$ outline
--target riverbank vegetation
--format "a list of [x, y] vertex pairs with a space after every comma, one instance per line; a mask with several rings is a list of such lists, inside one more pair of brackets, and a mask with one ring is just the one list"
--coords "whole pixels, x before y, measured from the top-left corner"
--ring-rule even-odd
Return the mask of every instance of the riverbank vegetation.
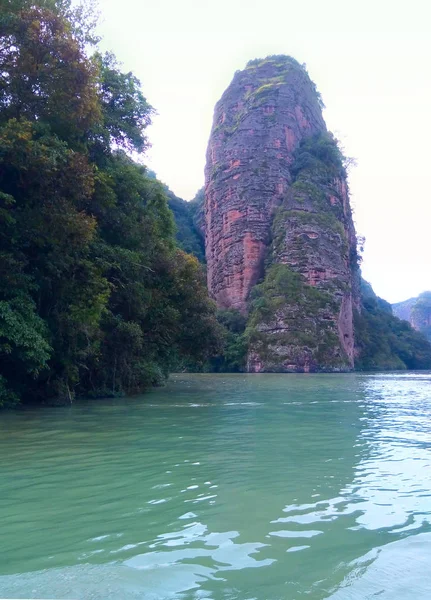
[[219, 337], [214, 304], [208, 299], [201, 267], [197, 259], [176, 247], [174, 222], [163, 186], [128, 156], [144, 152], [148, 146], [146, 131], [154, 111], [142, 93], [139, 81], [130, 73], [123, 73], [112, 54], [98, 53], [92, 14], [66, 0], [10, 0], [2, 3], [0, 22], [0, 405], [7, 406], [22, 402], [72, 402], [76, 395], [97, 396], [136, 392], [163, 381], [171, 368], [187, 357], [199, 363], [218, 351]]

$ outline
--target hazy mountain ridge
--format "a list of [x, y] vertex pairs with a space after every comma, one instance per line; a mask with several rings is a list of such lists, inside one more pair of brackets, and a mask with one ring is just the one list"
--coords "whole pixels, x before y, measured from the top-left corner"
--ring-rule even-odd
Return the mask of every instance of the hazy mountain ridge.
[[430, 342], [431, 340], [431, 291], [425, 291], [418, 296], [392, 305], [393, 313], [399, 318], [408, 321], [414, 329], [424, 334]]

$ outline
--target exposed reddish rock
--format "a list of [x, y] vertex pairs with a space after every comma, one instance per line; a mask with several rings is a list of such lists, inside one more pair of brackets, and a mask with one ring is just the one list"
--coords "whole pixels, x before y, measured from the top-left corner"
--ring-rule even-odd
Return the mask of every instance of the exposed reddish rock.
[[326, 130], [314, 85], [303, 68], [293, 59], [278, 56], [278, 59], [260, 61], [235, 74], [233, 81], [217, 104], [207, 154], [205, 195], [206, 245], [209, 290], [220, 307], [235, 307], [245, 313], [249, 291], [263, 274], [263, 261], [269, 241], [272, 211], [282, 200], [291, 180], [290, 167], [293, 152], [303, 137]]
[[[356, 256], [356, 238], [349, 201], [345, 170], [335, 141], [327, 131], [322, 115], [320, 98], [305, 69], [292, 58], [277, 56], [249, 63], [244, 71], [238, 72], [217, 105], [207, 154], [205, 200], [205, 227], [209, 290], [220, 308], [235, 308], [246, 314], [249, 309], [249, 292], [260, 281], [265, 282], [257, 288], [266, 310], [253, 308], [249, 322], [251, 344], [248, 359], [248, 371], [282, 371], [348, 370], [354, 366], [353, 309], [360, 310], [359, 283]], [[287, 271], [268, 272], [270, 265], [285, 265]], [[297, 286], [298, 290], [292, 295], [289, 285]]]

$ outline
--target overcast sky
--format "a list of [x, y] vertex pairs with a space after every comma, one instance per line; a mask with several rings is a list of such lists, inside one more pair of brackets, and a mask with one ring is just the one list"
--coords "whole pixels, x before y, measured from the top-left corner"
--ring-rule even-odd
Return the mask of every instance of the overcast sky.
[[203, 171], [214, 106], [238, 68], [242, 69], [248, 60], [272, 54], [288, 54], [305, 63], [327, 106], [324, 115], [328, 126], [341, 141], [347, 155], [357, 158], [357, 165], [350, 173], [351, 198], [358, 233], [366, 237], [363, 273], [379, 295], [392, 302], [403, 300], [431, 287], [430, 248], [431, 204], [430, 178], [431, 170], [431, 1], [425, 0], [286, 0], [100, 0], [102, 45], [116, 54], [126, 70], [132, 70], [141, 80], [144, 94], [159, 113], [149, 131], [152, 146], [145, 161], [178, 196], [189, 200], [203, 184]]

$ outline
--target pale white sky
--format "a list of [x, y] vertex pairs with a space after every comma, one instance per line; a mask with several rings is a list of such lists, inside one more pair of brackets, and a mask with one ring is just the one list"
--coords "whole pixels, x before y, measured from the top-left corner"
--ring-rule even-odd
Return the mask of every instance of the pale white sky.
[[358, 163], [350, 175], [351, 198], [358, 232], [366, 237], [363, 273], [379, 295], [392, 302], [403, 300], [431, 287], [430, 248], [431, 206], [431, 4], [429, 0], [149, 0], [98, 0], [102, 16], [101, 32], [104, 48], [112, 50], [127, 70], [131, 70], [141, 79], [144, 94], [159, 113], [148, 133], [152, 144], [146, 162], [178, 196], [189, 200], [202, 185], [206, 147], [211, 127], [214, 105], [230, 82], [235, 70], [243, 68], [248, 60], [270, 54], [288, 54], [305, 63], [327, 106], [324, 114], [328, 127], [341, 141], [347, 154], [356, 158]]

